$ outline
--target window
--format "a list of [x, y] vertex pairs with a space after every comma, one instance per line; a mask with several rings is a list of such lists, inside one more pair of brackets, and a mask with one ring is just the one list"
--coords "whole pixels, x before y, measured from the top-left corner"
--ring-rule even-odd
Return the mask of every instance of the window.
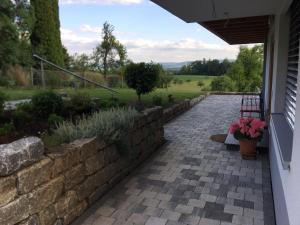
[[299, 52], [299, 48], [300, 26], [300, 0], [294, 0], [291, 6], [290, 11], [290, 28], [289, 39], [288, 62], [287, 77], [286, 81], [285, 108], [284, 113], [287, 120], [290, 126], [294, 129], [295, 115], [296, 108], [297, 86], [298, 72]]

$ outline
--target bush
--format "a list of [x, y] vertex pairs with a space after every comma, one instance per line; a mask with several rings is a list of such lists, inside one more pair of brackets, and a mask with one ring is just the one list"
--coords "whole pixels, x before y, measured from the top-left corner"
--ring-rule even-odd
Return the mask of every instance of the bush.
[[9, 134], [15, 131], [15, 128], [13, 123], [11, 121], [10, 123], [6, 123], [2, 126], [0, 128], [0, 136], [4, 136]]
[[162, 106], [162, 104], [163, 100], [161, 96], [153, 96], [152, 101], [152, 103], [156, 106]]
[[7, 96], [2, 92], [0, 92], [0, 114], [4, 112], [5, 105], [5, 101], [7, 98]]
[[95, 136], [99, 136], [103, 138], [107, 141], [113, 143], [121, 140], [121, 139], [128, 129], [132, 126], [134, 122], [134, 118], [138, 116], [138, 112], [136, 110], [129, 108], [114, 108], [109, 110], [97, 112], [88, 117], [84, 117], [80, 119], [75, 124], [66, 121], [59, 124], [56, 130], [54, 130], [53, 136], [59, 139], [58, 143], [68, 143], [78, 139], [86, 138], [90, 138]]
[[189, 79], [187, 79], [186, 82], [188, 82], [188, 83], [192, 81]]
[[94, 107], [94, 105], [91, 98], [89, 94], [85, 92], [76, 92], [70, 96], [70, 100], [71, 108], [68, 110], [73, 110], [75, 114], [77, 114], [90, 113]]
[[214, 91], [233, 91], [234, 87], [234, 84], [232, 80], [227, 76], [222, 76], [220, 77], [219, 77], [213, 80], [211, 84], [211, 90]]
[[61, 96], [57, 94], [52, 91], [44, 91], [37, 94], [35, 94], [32, 98], [33, 110], [36, 115], [43, 118], [48, 118], [50, 114], [54, 113], [56, 114], [60, 114], [63, 106], [63, 101]]
[[197, 86], [202, 87], [206, 84], [201, 80], [200, 79], [197, 83]]
[[61, 123], [62, 123], [64, 119], [62, 119], [64, 118], [55, 114], [51, 114], [48, 118], [48, 124], [51, 126], [56, 126]]
[[109, 75], [109, 77], [108, 75], [106, 79], [107, 81], [107, 86], [111, 88], [118, 87], [119, 81], [119, 76], [117, 75]]
[[125, 68], [125, 80], [128, 86], [129, 87], [135, 89], [136, 93], [138, 96], [139, 102], [141, 99], [141, 95], [149, 93], [154, 90], [157, 85], [159, 80], [160, 67], [161, 66], [150, 63], [151, 64], [141, 63], [136, 64], [132, 63]]
[[15, 127], [20, 127], [28, 123], [32, 120], [32, 117], [30, 113], [29, 115], [29, 113], [22, 110], [17, 110], [15, 111], [14, 111], [12, 115], [13, 119], [13, 124], [14, 122]]
[[179, 79], [177, 83], [180, 85], [183, 84], [183, 81]]
[[30, 102], [25, 102], [17, 104], [16, 109], [16, 110], [21, 111], [27, 112], [28, 113], [32, 113], [33, 111], [33, 104]]

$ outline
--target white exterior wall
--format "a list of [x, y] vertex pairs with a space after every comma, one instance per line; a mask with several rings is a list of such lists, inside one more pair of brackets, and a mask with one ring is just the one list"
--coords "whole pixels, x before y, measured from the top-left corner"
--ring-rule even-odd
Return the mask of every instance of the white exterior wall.
[[[293, 136], [293, 141], [292, 158], [289, 169], [284, 169], [281, 159], [279, 146], [274, 127], [271, 120], [270, 129], [270, 161], [272, 180], [273, 193], [274, 199], [277, 225], [300, 225], [300, 75], [298, 75], [298, 99], [296, 109], [296, 115], [295, 128]], [[289, 16], [284, 11], [280, 15], [276, 15], [274, 25], [273, 23], [275, 44], [274, 53], [273, 80], [272, 102], [271, 113], [282, 113], [284, 106], [285, 87], [286, 83], [285, 81], [286, 77], [287, 65]], [[267, 51], [271, 51], [269, 47]], [[270, 32], [270, 37], [273, 35]]]

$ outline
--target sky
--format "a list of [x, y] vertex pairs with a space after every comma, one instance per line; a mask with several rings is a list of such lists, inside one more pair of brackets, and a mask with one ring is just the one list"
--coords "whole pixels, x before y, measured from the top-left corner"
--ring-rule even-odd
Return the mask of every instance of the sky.
[[81, 53], [91, 54], [97, 44], [101, 43], [101, 31], [103, 23], [107, 21], [114, 26], [114, 33], [117, 38], [127, 49], [128, 58], [135, 62], [139, 62], [143, 61], [148, 62], [178, 62], [198, 60], [204, 58], [209, 59], [235, 59], [237, 55], [239, 46], [231, 46], [196, 23], [187, 23], [155, 4], [148, 0], [60, 0], [59, 6], [60, 10], [61, 33], [63, 45], [66, 46], [70, 54]]

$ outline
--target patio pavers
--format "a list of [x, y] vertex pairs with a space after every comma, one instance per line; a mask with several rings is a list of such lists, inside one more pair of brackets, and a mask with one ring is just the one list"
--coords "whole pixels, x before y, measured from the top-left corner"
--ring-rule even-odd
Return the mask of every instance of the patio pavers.
[[268, 158], [267, 153], [259, 155], [257, 161], [250, 161], [242, 160], [238, 151], [228, 151], [224, 144], [213, 142], [208, 138], [213, 134], [226, 133], [229, 123], [238, 118], [241, 96], [211, 95], [187, 112], [165, 126], [165, 136], [168, 141], [157, 153], [140, 167], [131, 175], [119, 184], [92, 207], [72, 225], [145, 225], [212, 225], [275, 225], [273, 203]]

